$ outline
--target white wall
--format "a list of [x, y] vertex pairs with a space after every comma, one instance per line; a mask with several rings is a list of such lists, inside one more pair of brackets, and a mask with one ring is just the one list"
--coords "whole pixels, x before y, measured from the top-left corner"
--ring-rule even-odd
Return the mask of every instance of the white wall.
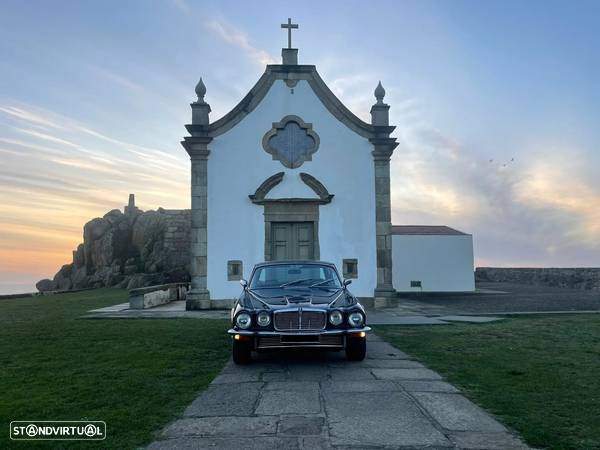
[[[375, 203], [372, 146], [368, 140], [356, 134], [330, 114], [304, 79], [300, 80], [292, 92], [282, 80], [277, 80], [257, 108], [229, 131], [215, 139], [209, 146], [211, 151], [208, 161], [208, 268], [208, 288], [213, 299], [233, 298], [240, 294], [240, 283], [227, 281], [227, 260], [243, 260], [245, 278], [249, 276], [252, 266], [264, 260], [264, 224], [263, 207], [253, 204], [248, 198], [265, 179], [280, 171], [286, 172], [283, 181], [271, 191], [267, 198], [317, 197], [300, 179], [299, 172], [306, 172], [318, 179], [335, 196], [331, 203], [320, 206], [319, 229], [320, 259], [336, 263], [341, 274], [343, 258], [359, 258], [359, 277], [351, 286], [353, 293], [360, 296], [372, 296], [376, 283]], [[313, 124], [313, 130], [320, 136], [320, 148], [312, 156], [312, 161], [305, 162], [297, 169], [288, 169], [262, 149], [262, 138], [274, 123], [291, 114], [301, 117], [305, 122]]]
[[393, 252], [393, 286], [398, 291], [421, 291], [421, 288], [410, 288], [411, 280], [422, 280], [422, 291], [440, 291], [444, 292], [457, 291], [471, 291], [475, 290], [474, 279], [473, 245], [471, 235], [392, 235]]

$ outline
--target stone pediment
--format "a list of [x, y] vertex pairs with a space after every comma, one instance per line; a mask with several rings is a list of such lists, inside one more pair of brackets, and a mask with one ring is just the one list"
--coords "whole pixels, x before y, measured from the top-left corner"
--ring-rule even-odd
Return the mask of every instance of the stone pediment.
[[251, 90], [228, 114], [208, 125], [185, 125], [192, 136], [216, 137], [230, 130], [257, 107], [269, 91], [275, 80], [282, 80], [287, 83], [293, 85], [300, 80], [305, 80], [322, 103], [333, 116], [357, 134], [368, 139], [373, 139], [391, 133], [395, 127], [391, 126], [375, 126], [365, 122], [359, 118], [344, 105], [327, 86], [318, 73], [314, 65], [268, 65], [265, 72]]

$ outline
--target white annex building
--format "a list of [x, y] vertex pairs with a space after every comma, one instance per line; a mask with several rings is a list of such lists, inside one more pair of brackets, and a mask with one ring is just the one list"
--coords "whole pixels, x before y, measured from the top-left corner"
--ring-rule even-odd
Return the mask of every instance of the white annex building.
[[[182, 143], [191, 159], [192, 229], [191, 267], [192, 287], [187, 300], [188, 309], [209, 308], [239, 295], [240, 287], [236, 280], [249, 276], [254, 264], [265, 260], [316, 259], [335, 263], [345, 278], [353, 278], [352, 292], [359, 297], [391, 298], [399, 291], [474, 291], [472, 236], [447, 227], [433, 226], [391, 226], [390, 161], [398, 144], [390, 134], [394, 129], [388, 122], [389, 105], [383, 102], [385, 92], [380, 83], [375, 90], [376, 103], [371, 108], [371, 124], [362, 121], [340, 102], [320, 77], [315, 66], [297, 64], [298, 49], [291, 48], [291, 38], [288, 33], [288, 47], [282, 50], [282, 65], [267, 65], [265, 72], [248, 94], [226, 115], [215, 121], [209, 121], [210, 106], [204, 101], [206, 89], [201, 79], [196, 87], [197, 101], [192, 104], [192, 123], [186, 126], [189, 134]], [[298, 28], [289, 21], [283, 28]]]

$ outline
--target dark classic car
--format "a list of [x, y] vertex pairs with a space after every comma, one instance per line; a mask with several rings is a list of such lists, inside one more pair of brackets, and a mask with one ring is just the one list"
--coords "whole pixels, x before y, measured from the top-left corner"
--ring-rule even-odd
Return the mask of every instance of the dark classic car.
[[366, 333], [371, 330], [366, 324], [365, 310], [348, 289], [349, 280], [342, 281], [334, 264], [314, 261], [279, 261], [258, 264], [254, 267], [249, 281], [241, 280], [243, 291], [231, 312], [232, 327], [228, 332], [233, 338], [233, 359], [236, 364], [250, 363], [252, 351], [258, 351], [298, 347], [337, 350], [345, 349], [348, 360], [359, 361], [364, 359], [366, 352]]

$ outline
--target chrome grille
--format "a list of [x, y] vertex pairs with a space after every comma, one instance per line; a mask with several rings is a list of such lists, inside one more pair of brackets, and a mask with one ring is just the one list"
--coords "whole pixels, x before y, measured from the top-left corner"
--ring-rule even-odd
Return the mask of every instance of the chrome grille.
[[283, 330], [287, 331], [292, 330], [320, 330], [325, 328], [326, 322], [326, 316], [325, 312], [319, 311], [309, 311], [305, 310], [299, 311], [295, 310], [293, 311], [283, 311], [274, 313], [274, 326], [276, 330]]
[[296, 310], [292, 312], [275, 312], [274, 317], [274, 326], [276, 330], [296, 330], [300, 329], [299, 314]]
[[314, 311], [302, 311], [301, 321], [300, 325], [300, 329], [305, 330], [319, 330], [325, 328], [326, 322], [326, 318], [324, 312]]

